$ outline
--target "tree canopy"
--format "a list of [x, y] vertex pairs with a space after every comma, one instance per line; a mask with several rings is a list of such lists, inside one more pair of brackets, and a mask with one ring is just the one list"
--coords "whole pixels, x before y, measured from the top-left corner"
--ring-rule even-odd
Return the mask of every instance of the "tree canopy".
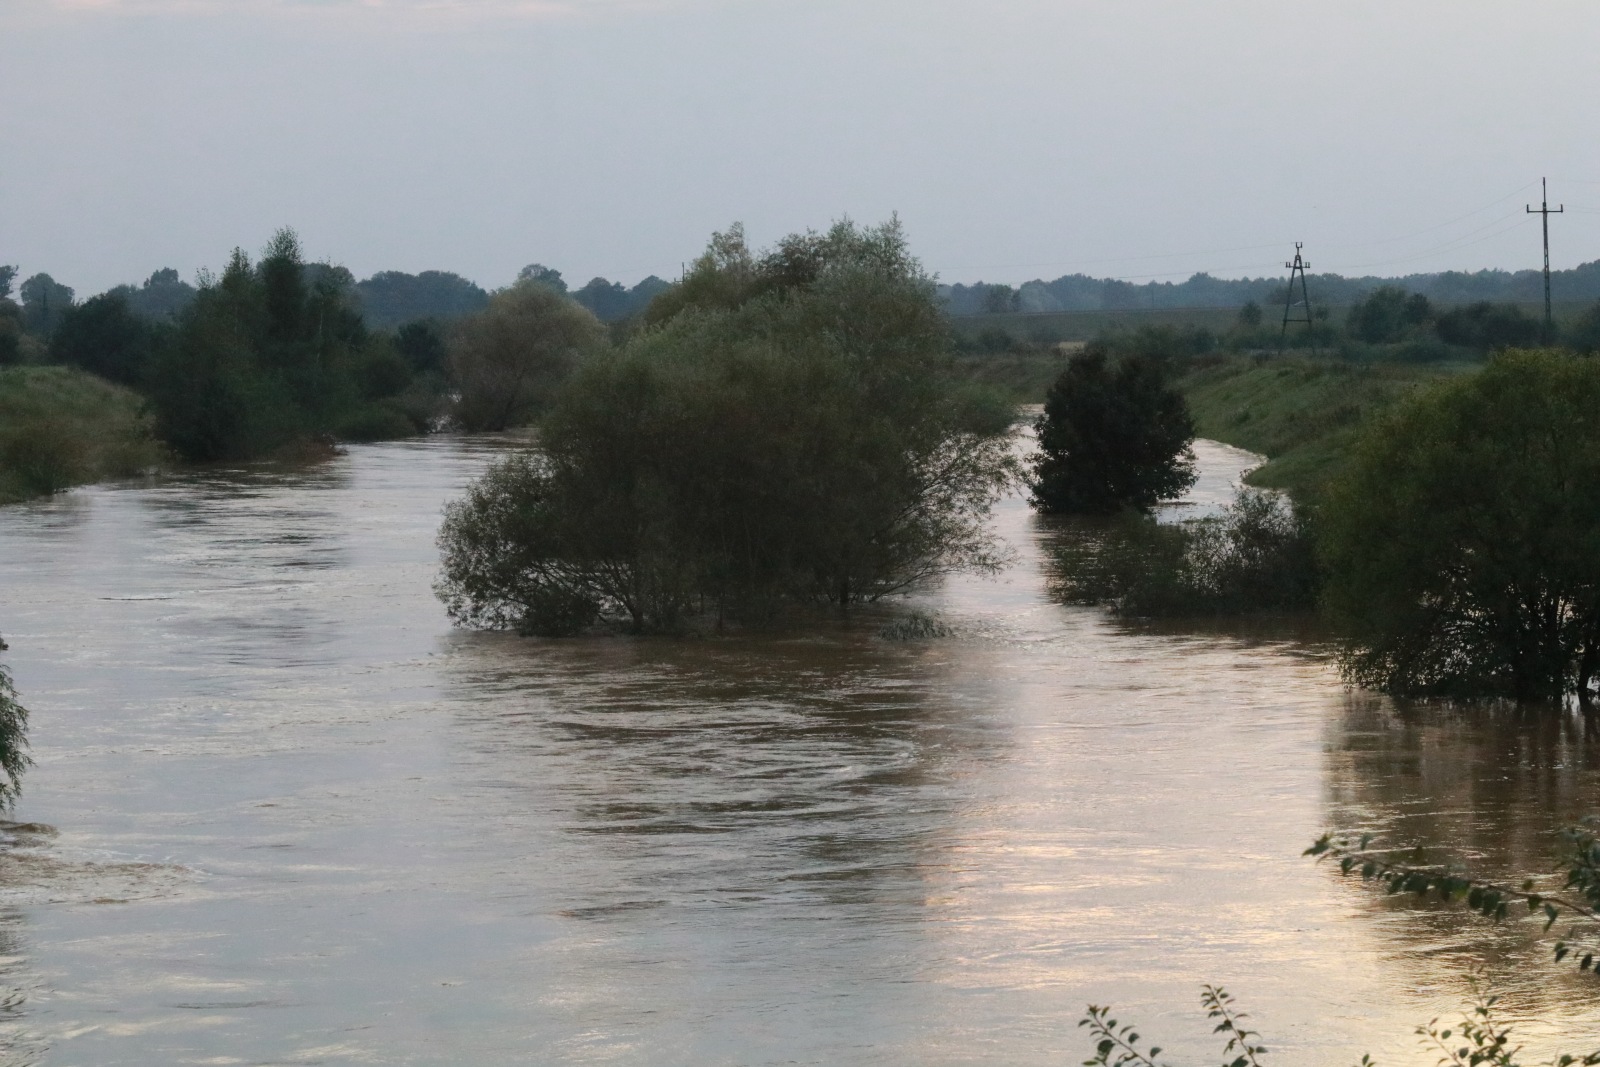
[[55, 281], [49, 274], [39, 273], [30, 277], [22, 283], [19, 291], [24, 323], [29, 332], [47, 337], [74, 303], [74, 290]]
[[603, 329], [592, 314], [543, 280], [526, 279], [494, 295], [485, 309], [459, 323], [450, 342], [449, 362], [459, 392], [453, 411], [456, 421], [468, 431], [495, 431], [525, 424], [548, 405], [556, 388], [585, 356], [603, 342]]
[[147, 381], [161, 436], [185, 458], [196, 460], [249, 459], [317, 435], [363, 438], [404, 434], [428, 419], [425, 411], [413, 412], [395, 398], [409, 380], [409, 368], [382, 337], [369, 336], [351, 295], [348, 271], [304, 262], [296, 234], [279, 230], [256, 265], [238, 248], [220, 277], [203, 276], [201, 288], [153, 357]]
[[1346, 673], [1356, 683], [1399, 694], [1501, 695], [1527, 699], [1588, 691], [1600, 666], [1600, 362], [1549, 351], [1511, 351], [1496, 357], [1478, 374], [1442, 383], [1400, 405], [1359, 440], [1346, 471], [1332, 484], [1321, 515], [1323, 549], [1328, 567], [1327, 604], [1347, 636], [1342, 657]]
[[1161, 361], [1133, 354], [1124, 355], [1113, 365], [1104, 346], [1093, 346], [1073, 356], [1049, 391], [1043, 412], [1035, 422], [1040, 450], [1033, 464], [1032, 503], [1043, 513], [1109, 514], [1124, 509], [1142, 510], [1182, 494], [1197, 478], [1191, 446], [1196, 431], [1183, 396], [1168, 385]]
[[558, 634], [610, 616], [639, 629], [670, 629], [692, 614], [753, 622], [795, 601], [857, 602], [901, 591], [953, 569], [993, 567], [1000, 557], [983, 524], [990, 504], [1012, 475], [1007, 405], [958, 385], [944, 370], [950, 341], [930, 283], [908, 251], [897, 223], [869, 229], [842, 222], [825, 234], [796, 234], [760, 257], [749, 252], [738, 229], [717, 236], [682, 284], [658, 298], [650, 313], [657, 325], [580, 365], [542, 424], [537, 451], [499, 465], [449, 510], [441, 536], [445, 567], [440, 592], [457, 622]]

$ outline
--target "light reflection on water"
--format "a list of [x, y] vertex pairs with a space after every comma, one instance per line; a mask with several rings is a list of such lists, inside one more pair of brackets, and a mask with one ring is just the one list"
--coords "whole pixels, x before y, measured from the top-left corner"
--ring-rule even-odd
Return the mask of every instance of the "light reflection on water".
[[[1423, 1062], [1411, 1027], [1460, 1001], [1463, 953], [1490, 953], [1519, 1010], [1583, 1018], [1521, 932], [1392, 903], [1345, 884], [1298, 856], [1327, 823], [1396, 827], [1506, 867], [1541, 866], [1549, 827], [1600, 804], [1593, 738], [1569, 722], [1518, 723], [1347, 695], [1311, 638], [1288, 628], [1126, 625], [1049, 602], [1038, 557], [1048, 536], [1019, 499], [996, 517], [1020, 553], [1000, 580], [957, 579], [927, 598], [957, 637], [897, 644], [876, 637], [881, 613], [798, 633], [714, 639], [540, 641], [450, 631], [429, 590], [440, 506], [503, 445], [457, 438], [354, 448], [339, 461], [93, 489], [0, 512], [0, 623], [35, 720], [35, 768], [18, 814], [62, 833], [0, 858], [0, 1030], [19, 1056], [47, 1063], [1064, 1064], [1084, 1052], [1075, 1023], [1086, 1001], [1114, 1002], [1169, 1047], [1210, 1047], [1196, 992], [1203, 981], [1225, 982], [1251, 1010], [1280, 1063]], [[1196, 501], [1224, 502], [1247, 457], [1205, 445]]]

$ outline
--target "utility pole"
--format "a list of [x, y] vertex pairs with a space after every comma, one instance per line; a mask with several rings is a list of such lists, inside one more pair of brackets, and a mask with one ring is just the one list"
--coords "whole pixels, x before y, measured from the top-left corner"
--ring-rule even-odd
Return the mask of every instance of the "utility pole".
[[[1305, 273], [1310, 265], [1301, 258], [1302, 243], [1296, 241], [1294, 260], [1284, 264], [1291, 272], [1286, 292], [1286, 301], [1279, 350], [1281, 356], [1286, 342], [1288, 325], [1292, 322], [1305, 322], [1311, 341], [1313, 357], [1317, 354], [1311, 304], [1307, 290]], [[1294, 298], [1294, 286], [1297, 278], [1300, 285], [1303, 300], [1297, 303]], [[1301, 309], [1301, 315], [1293, 314], [1297, 307]]]
[[1542, 199], [1540, 209], [1533, 209], [1531, 205], [1526, 207], [1526, 213], [1539, 213], [1542, 217], [1544, 261], [1543, 266], [1544, 300], [1544, 344], [1550, 344], [1553, 336], [1548, 218], [1551, 213], [1564, 213], [1564, 203], [1556, 209], [1548, 209], [1547, 186], [1547, 179], [1541, 178]]

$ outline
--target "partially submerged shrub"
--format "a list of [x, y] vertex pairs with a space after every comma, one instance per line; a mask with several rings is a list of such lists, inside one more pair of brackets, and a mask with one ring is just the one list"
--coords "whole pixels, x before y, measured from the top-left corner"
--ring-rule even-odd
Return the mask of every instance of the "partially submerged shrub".
[[903, 641], [926, 640], [952, 636], [955, 631], [951, 626], [939, 617], [920, 611], [913, 611], [881, 627], [877, 634], [886, 640]]
[[1232, 505], [1219, 515], [1165, 525], [1143, 515], [1125, 515], [1094, 527], [1081, 527], [1056, 546], [1053, 590], [1067, 602], [1106, 605], [1119, 614], [1138, 616], [1225, 615], [1308, 610], [1315, 602], [1319, 577], [1307, 521], [1284, 496], [1255, 490], [1241, 490]]
[[1553, 699], [1574, 691], [1586, 696], [1600, 679], [1600, 363], [1556, 352], [1526, 351], [1500, 354], [1480, 373], [1440, 383], [1402, 404], [1364, 434], [1323, 503], [1318, 519], [1328, 571], [1327, 604], [1344, 637], [1343, 666], [1351, 682], [1393, 693]]
[[448, 515], [440, 537], [446, 563], [440, 593], [460, 624], [571, 632], [585, 616], [625, 621], [635, 630], [674, 630], [687, 615], [715, 613], [717, 620], [762, 621], [789, 603], [829, 601], [842, 606], [904, 592], [952, 570], [993, 570], [1003, 557], [986, 523], [990, 505], [1014, 478], [1010, 404], [961, 384], [947, 369], [948, 335], [930, 283], [907, 253], [896, 225], [864, 230], [842, 223], [827, 234], [794, 238], [763, 259], [758, 272], [722, 244], [655, 313], [694, 297], [663, 323], [585, 361], [563, 387], [541, 427], [535, 454], [496, 466]]
[[[0, 773], [4, 776], [0, 783], [0, 808], [9, 808], [20, 794], [22, 774], [32, 761], [26, 754], [26, 735], [28, 712], [18, 701], [9, 671], [0, 663]], [[0, 638], [0, 651], [8, 647]]]

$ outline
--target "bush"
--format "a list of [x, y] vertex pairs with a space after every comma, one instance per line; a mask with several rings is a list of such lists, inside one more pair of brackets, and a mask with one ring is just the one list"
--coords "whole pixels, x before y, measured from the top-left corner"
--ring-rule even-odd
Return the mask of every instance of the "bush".
[[1056, 547], [1052, 583], [1054, 594], [1069, 602], [1105, 605], [1119, 614], [1134, 616], [1190, 616], [1305, 611], [1315, 606], [1320, 579], [1308, 523], [1281, 494], [1241, 489], [1233, 504], [1220, 515], [1163, 525], [1144, 515], [1128, 515], [1065, 539]]
[[[440, 593], [458, 623], [550, 632], [573, 629], [594, 616], [625, 621], [635, 630], [677, 628], [687, 616], [714, 611], [718, 620], [760, 621], [790, 602], [829, 601], [842, 605], [901, 592], [953, 569], [991, 569], [999, 559], [985, 524], [989, 506], [1015, 473], [1009, 450], [1010, 406], [957, 384], [945, 364], [949, 340], [929, 282], [906, 254], [897, 226], [864, 231], [844, 223], [826, 235], [791, 239], [761, 262], [732, 255], [723, 236], [685, 284], [707, 302], [684, 302], [669, 321], [585, 362], [563, 388], [541, 427], [538, 453], [501, 463], [449, 511], [440, 537], [445, 563]], [[798, 255], [815, 250], [820, 266]]]
[[408, 436], [419, 431], [415, 421], [398, 403], [384, 402], [365, 405], [346, 415], [335, 425], [334, 436], [341, 440], [357, 442], [388, 440]]
[[140, 399], [130, 391], [82, 372], [58, 367], [0, 368], [0, 502], [55, 492], [70, 486], [102, 478], [140, 473], [158, 464], [163, 457]]
[[58, 325], [50, 337], [48, 349], [51, 362], [74, 366], [120, 384], [135, 385], [144, 380], [158, 336], [157, 328], [133, 313], [123, 295], [112, 293], [94, 297], [63, 312]]
[[1586, 696], [1600, 666], [1600, 363], [1552, 351], [1519, 351], [1500, 354], [1476, 375], [1442, 382], [1404, 402], [1365, 432], [1329, 492], [1319, 523], [1329, 579], [1326, 603], [1345, 635], [1342, 662], [1351, 682], [1394, 693], [1550, 699], [1573, 690]]
[[586, 354], [601, 346], [606, 333], [591, 312], [547, 284], [526, 280], [495, 294], [485, 309], [465, 319], [459, 325], [450, 345], [449, 361], [459, 393], [452, 411], [456, 421], [468, 431], [497, 431], [524, 424], [549, 405], [556, 388]]
[[1103, 347], [1095, 345], [1074, 356], [1048, 393], [1044, 410], [1035, 423], [1040, 451], [1033, 464], [1032, 503], [1040, 512], [1062, 514], [1108, 514], [1125, 508], [1144, 509], [1182, 494], [1196, 479], [1191, 445], [1195, 429], [1183, 396], [1168, 386], [1161, 367], [1149, 358], [1125, 357], [1112, 366]]
[[1424, 294], [1410, 294], [1396, 286], [1382, 286], [1367, 295], [1350, 308], [1346, 320], [1346, 329], [1356, 339], [1371, 344], [1395, 343], [1416, 332], [1433, 318], [1433, 308]]
[[[0, 663], [0, 772], [4, 777], [0, 782], [0, 808], [10, 809], [21, 792], [21, 777], [32, 761], [26, 754], [28, 711], [17, 699], [11, 675], [4, 665]], [[0, 652], [9, 646], [0, 638]]]
[[1449, 344], [1469, 348], [1481, 353], [1508, 347], [1520, 347], [1538, 344], [1541, 334], [1541, 323], [1514, 304], [1480, 301], [1456, 308], [1439, 316], [1435, 325], [1440, 339]]

